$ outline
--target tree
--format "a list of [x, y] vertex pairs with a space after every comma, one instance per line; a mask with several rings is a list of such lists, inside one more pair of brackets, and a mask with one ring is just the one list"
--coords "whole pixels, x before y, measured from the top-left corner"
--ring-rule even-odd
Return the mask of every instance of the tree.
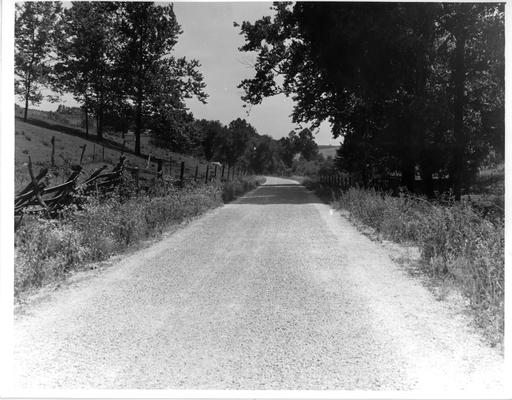
[[[239, 50], [257, 52], [254, 78], [242, 80], [240, 86], [245, 92], [243, 100], [256, 105], [265, 97], [283, 93], [294, 98], [293, 121], [300, 123], [312, 123], [313, 129], [323, 121], [330, 121], [334, 138], [344, 137], [338, 160], [340, 167], [359, 173], [365, 183], [376, 168], [383, 174], [400, 170], [403, 184], [413, 190], [417, 167], [432, 193], [432, 174], [449, 171], [455, 191], [460, 192], [461, 179], [475, 169], [490, 143], [500, 143], [501, 132], [503, 88], [501, 73], [503, 47], [503, 6], [495, 4], [476, 5], [472, 4], [342, 3], [297, 2], [293, 3], [275, 3], [275, 17], [264, 17], [254, 23], [244, 22], [240, 28], [246, 42]], [[485, 126], [489, 127], [489, 133], [475, 134]], [[467, 43], [464, 52], [458, 48], [457, 43]], [[498, 43], [490, 44], [491, 31]], [[497, 96], [491, 103], [491, 93]]]
[[308, 161], [310, 161], [317, 157], [318, 153], [318, 146], [315, 142], [313, 134], [310, 129], [304, 127], [296, 136], [296, 142], [295, 147], [298, 152], [300, 152], [301, 156]]
[[279, 156], [278, 143], [268, 135], [262, 135], [256, 140], [253, 148], [249, 156], [249, 169], [258, 174], [270, 173], [274, 173], [284, 166]]
[[287, 137], [284, 137], [279, 140], [279, 155], [286, 167], [291, 168], [294, 158], [297, 153], [296, 148], [296, 142], [294, 139], [296, 134], [292, 130]]
[[223, 136], [227, 136], [227, 128], [223, 124], [218, 121], [211, 121], [203, 119], [196, 122], [196, 124], [200, 133], [200, 145], [202, 149], [202, 153], [207, 161], [211, 161], [217, 156], [219, 151], [219, 147], [221, 144]]
[[[175, 106], [185, 97], [189, 97], [193, 94], [202, 102], [206, 102], [207, 95], [203, 92], [204, 86], [201, 74], [195, 69], [200, 66], [196, 60], [188, 61], [184, 58], [175, 59], [171, 53], [181, 31], [175, 16], [172, 5], [164, 6], [141, 2], [121, 2], [119, 14], [119, 30], [121, 37], [121, 45], [119, 63], [127, 100], [132, 106], [135, 117], [135, 153], [140, 155], [140, 138], [147, 119], [154, 113], [156, 103], [151, 98], [161, 96], [163, 90], [170, 89], [174, 91], [166, 94], [166, 100], [170, 100], [174, 95], [178, 98], [169, 107]], [[155, 78], [166, 85], [165, 88], [155, 86]], [[184, 93], [179, 90], [189, 89]]]
[[[483, 142], [472, 135], [471, 131], [479, 131], [478, 136], [482, 135], [480, 128], [492, 118], [497, 125], [501, 126], [504, 94], [504, 23], [503, 4], [468, 4], [445, 4], [439, 25], [440, 33], [445, 36], [447, 60], [451, 74], [449, 83], [453, 118], [453, 154], [450, 165], [450, 175], [456, 199], [460, 199], [463, 182], [468, 180], [470, 173], [475, 173], [479, 162], [485, 152], [485, 145], [494, 143], [497, 137], [504, 137], [503, 126], [482, 133], [488, 137]], [[476, 155], [473, 149], [477, 149]], [[498, 143], [502, 142], [499, 138]]]
[[66, 91], [72, 93], [75, 99], [81, 103], [85, 114], [86, 128], [86, 134], [88, 134], [88, 122], [90, 113], [96, 116], [97, 137], [99, 141], [103, 138], [104, 115], [111, 112], [116, 96], [114, 63], [116, 50], [119, 44], [118, 39], [113, 28], [116, 16], [116, 3], [98, 2], [73, 2], [71, 7], [65, 10], [64, 18], [57, 43], [58, 61], [54, 68], [53, 87], [59, 91]]
[[15, 37], [15, 93], [23, 98], [25, 104], [24, 109], [24, 118], [26, 122], [29, 104], [39, 104], [43, 98], [40, 88], [45, 81], [48, 75], [53, 45], [53, 36], [59, 20], [62, 9], [60, 2], [24, 2], [16, 4]]
[[238, 118], [238, 119], [231, 121], [228, 126], [227, 135], [224, 136], [224, 142], [221, 149], [224, 160], [230, 167], [234, 166], [239, 159], [244, 155], [250, 142], [250, 139], [258, 136], [256, 129], [249, 124], [246, 120]]
[[206, 96], [203, 91], [204, 85], [202, 75], [195, 69], [200, 66], [196, 60], [188, 61], [184, 58], [176, 58], [170, 57], [155, 63], [149, 74], [150, 78], [146, 85], [146, 99], [144, 103], [145, 126], [150, 129], [153, 138], [157, 137], [162, 146], [170, 148], [174, 151], [189, 152], [195, 138], [191, 137], [194, 133], [189, 125], [193, 122], [193, 116], [188, 112], [185, 102], [185, 98], [189, 98], [195, 95], [204, 100]]

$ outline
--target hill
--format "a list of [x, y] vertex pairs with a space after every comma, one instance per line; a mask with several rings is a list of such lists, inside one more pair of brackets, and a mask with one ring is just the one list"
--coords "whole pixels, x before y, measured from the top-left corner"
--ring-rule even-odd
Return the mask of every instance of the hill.
[[326, 145], [319, 145], [318, 147], [319, 153], [323, 155], [326, 158], [330, 157], [334, 159], [336, 156], [336, 152], [339, 148], [341, 146], [337, 145], [336, 146]]
[[[30, 181], [27, 166], [28, 158], [30, 154], [36, 174], [43, 167], [49, 168], [52, 185], [64, 182], [69, 172], [69, 165], [79, 163], [83, 145], [87, 145], [82, 162], [85, 177], [103, 165], [112, 166], [118, 162], [121, 152], [122, 139], [114, 135], [106, 135], [108, 141], [103, 143], [97, 143], [94, 136], [85, 136], [85, 131], [80, 135], [81, 131], [72, 127], [62, 126], [63, 129], [69, 128], [75, 134], [65, 133], [58, 129], [51, 129], [36, 125], [40, 121], [33, 119], [32, 123], [23, 121], [17, 118], [15, 122], [15, 191], [17, 192]], [[151, 146], [148, 138], [144, 137], [142, 149], [144, 156], [137, 156], [127, 151], [123, 152], [127, 157], [127, 165], [132, 167], [147, 168], [151, 170], [157, 170], [157, 164], [154, 159], [156, 157], [164, 160], [163, 166], [164, 174], [168, 174], [170, 162], [172, 160], [171, 175], [178, 176], [181, 162], [185, 161], [185, 175], [192, 175], [195, 171], [195, 167], [199, 164], [199, 176], [204, 175], [207, 163], [198, 159]], [[52, 148], [51, 140], [55, 136], [55, 167], [50, 168]], [[44, 112], [38, 112], [38, 116], [44, 116]], [[148, 165], [148, 157], [151, 153], [151, 160]], [[130, 150], [131, 142], [125, 146]], [[118, 144], [117, 149], [111, 144]]]

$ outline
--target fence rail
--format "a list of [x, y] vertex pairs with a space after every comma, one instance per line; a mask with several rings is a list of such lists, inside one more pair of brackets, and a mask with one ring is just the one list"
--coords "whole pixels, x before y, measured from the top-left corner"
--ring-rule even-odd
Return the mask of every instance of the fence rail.
[[[131, 174], [136, 186], [137, 193], [144, 193], [151, 194], [158, 185], [165, 182], [179, 186], [183, 186], [188, 182], [202, 182], [206, 184], [216, 181], [222, 182], [246, 175], [247, 171], [240, 167], [226, 167], [218, 162], [196, 163], [195, 167], [186, 167], [185, 161], [177, 162], [171, 159], [167, 163], [157, 158], [155, 170], [150, 168], [151, 160], [151, 155], [149, 155], [145, 168], [126, 165], [127, 158], [122, 152], [119, 161], [110, 172], [106, 172], [107, 165], [99, 167], [87, 177], [80, 182], [79, 179], [83, 173], [82, 163], [86, 145], [81, 150], [80, 164], [71, 165], [71, 173], [63, 183], [48, 188], [44, 180], [48, 175], [48, 168], [43, 168], [34, 176], [32, 160], [29, 154], [28, 169], [31, 182], [15, 195], [15, 229], [18, 228], [25, 214], [41, 213], [49, 217], [55, 217], [63, 207], [76, 200], [76, 195], [105, 195], [113, 192], [122, 180], [125, 171]], [[52, 150], [52, 162], [54, 155]]]
[[[404, 186], [401, 181], [401, 177], [396, 175], [380, 176], [370, 178], [365, 181], [359, 176], [347, 173], [336, 173], [334, 174], [323, 174], [318, 176], [318, 181], [326, 185], [343, 190], [347, 190], [351, 187], [358, 187], [371, 188], [380, 191], [391, 192], [395, 194], [398, 194]], [[445, 193], [449, 188], [449, 180], [444, 177], [442, 178], [434, 178], [430, 183], [432, 190], [439, 193]], [[413, 188], [412, 192], [421, 194], [426, 192], [426, 182], [416, 177], [413, 183]]]

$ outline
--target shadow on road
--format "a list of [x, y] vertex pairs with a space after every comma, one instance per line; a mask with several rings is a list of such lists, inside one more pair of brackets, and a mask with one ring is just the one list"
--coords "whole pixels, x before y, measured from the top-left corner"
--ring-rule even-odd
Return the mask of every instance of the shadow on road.
[[238, 200], [237, 204], [252, 204], [261, 205], [284, 204], [306, 204], [321, 203], [321, 201], [315, 196], [306, 190], [303, 186], [295, 184], [268, 184], [261, 186], [255, 191]]

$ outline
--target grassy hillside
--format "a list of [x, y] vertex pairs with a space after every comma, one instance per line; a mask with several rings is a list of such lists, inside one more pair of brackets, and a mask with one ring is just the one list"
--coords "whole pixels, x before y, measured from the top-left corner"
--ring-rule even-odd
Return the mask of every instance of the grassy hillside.
[[[30, 154], [36, 174], [43, 167], [51, 167], [51, 138], [55, 135], [55, 168], [50, 168], [51, 183], [62, 183], [69, 173], [69, 165], [79, 163], [82, 145], [87, 144], [82, 164], [86, 176], [96, 169], [104, 165], [114, 166], [119, 159], [121, 151], [105, 147], [103, 152], [103, 145], [94, 142], [94, 136], [87, 138], [81, 137], [42, 127], [16, 119], [15, 124], [15, 192], [19, 190], [30, 181], [27, 166], [28, 158]], [[161, 149], [156, 149], [148, 143], [148, 138], [144, 138], [142, 150], [147, 154], [151, 151], [152, 157], [156, 156], [164, 159], [164, 173], [169, 174], [169, 161], [172, 157], [172, 175], [177, 176], [179, 172], [179, 165], [183, 160], [185, 163], [185, 175], [194, 174], [196, 165], [200, 164], [200, 175], [204, 173], [206, 167], [205, 163], [193, 158]], [[147, 157], [139, 157], [126, 152], [128, 166], [147, 167]], [[156, 162], [149, 162], [149, 169], [156, 170], [157, 166]], [[109, 138], [121, 143], [120, 139], [111, 135]]]
[[340, 146], [339, 145], [335, 146], [325, 145], [318, 145], [319, 153], [323, 155], [326, 158], [330, 156], [330, 157], [334, 159], [336, 156], [336, 152]]

